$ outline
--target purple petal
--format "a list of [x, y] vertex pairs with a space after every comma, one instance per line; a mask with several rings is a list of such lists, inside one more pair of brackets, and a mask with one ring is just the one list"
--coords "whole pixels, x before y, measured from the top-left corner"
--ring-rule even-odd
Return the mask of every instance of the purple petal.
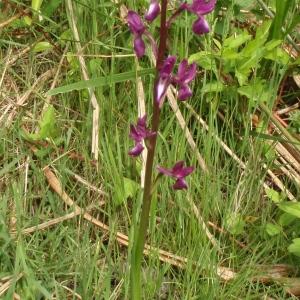
[[164, 97], [168, 87], [169, 87], [170, 81], [170, 80], [168, 77], [164, 79], [160, 78], [157, 83], [156, 86], [156, 93], [155, 98], [158, 103], [161, 104], [161, 102]]
[[190, 166], [192, 167], [183, 167], [180, 173], [179, 175], [178, 173], [178, 177], [180, 175], [181, 178], [183, 178], [187, 176], [193, 172], [194, 171], [194, 167]]
[[182, 178], [179, 179], [178, 178], [173, 186], [174, 191], [175, 190], [180, 190], [189, 188], [188, 187], [188, 186], [186, 182], [186, 181]]
[[143, 23], [141, 18], [140, 17], [137, 13], [133, 11], [129, 11], [128, 14], [127, 19], [129, 27], [132, 33], [139, 36], [143, 34], [145, 30], [145, 27]]
[[176, 162], [172, 169], [172, 173], [174, 174], [178, 174], [176, 173], [180, 172], [184, 165], [184, 161], [180, 161]]
[[199, 17], [193, 24], [192, 29], [195, 34], [199, 34], [199, 35], [207, 33], [210, 31], [209, 25], [205, 18], [201, 16], [199, 16]]
[[142, 57], [145, 53], [145, 44], [142, 38], [138, 36], [134, 39], [134, 50], [138, 58]]
[[135, 156], [133, 157], [139, 156], [142, 152], [144, 148], [142, 144], [141, 143], [137, 143], [134, 148], [133, 148], [127, 153], [131, 156]]
[[188, 98], [192, 96], [192, 92], [189, 86], [185, 84], [181, 86], [178, 92], [178, 100], [183, 101], [187, 100]]
[[[188, 83], [194, 79], [196, 75], [197, 69], [196, 63], [193, 63], [189, 65], [187, 63], [185, 70], [185, 71], [182, 76], [181, 79], [183, 83]], [[180, 74], [180, 70], [178, 70], [178, 76]]]
[[160, 173], [164, 175], [174, 177], [173, 175], [173, 171], [162, 167], [160, 166], [157, 167], [157, 168], [159, 172]]
[[176, 60], [176, 56], [168, 56], [165, 60], [162, 67], [160, 71], [160, 76], [161, 78], [165, 78], [170, 76], [173, 70]]
[[131, 139], [132, 138], [135, 142], [140, 142], [142, 139], [138, 131], [137, 132], [137, 128], [135, 126], [131, 124], [130, 127], [130, 131], [129, 135]]
[[208, 0], [210, 1], [204, 0], [194, 0], [192, 4], [190, 5], [188, 9], [192, 12], [196, 13], [198, 16], [203, 15], [205, 15], [209, 13], [215, 8], [216, 0]]
[[178, 67], [178, 78], [180, 81], [183, 77], [184, 78], [185, 75], [188, 67], [188, 63], [187, 59], [183, 59], [180, 63]]
[[160, 7], [158, 1], [154, 0], [151, 0], [151, 2], [149, 8], [144, 17], [147, 21], [151, 22], [157, 17], [160, 12]]

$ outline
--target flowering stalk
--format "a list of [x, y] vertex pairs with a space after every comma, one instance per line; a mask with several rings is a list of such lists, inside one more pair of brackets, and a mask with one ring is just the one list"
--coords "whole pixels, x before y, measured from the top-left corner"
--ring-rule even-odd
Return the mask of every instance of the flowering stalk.
[[[169, 56], [165, 58], [167, 50], [166, 43], [168, 35], [168, 29], [175, 18], [179, 16], [185, 10], [197, 15], [198, 19], [193, 23], [193, 31], [197, 34], [203, 34], [209, 32], [209, 26], [204, 16], [213, 10], [216, 0], [193, 0], [192, 4], [182, 3], [175, 13], [167, 21], [167, 8], [168, 0], [161, 0], [161, 6], [157, 0], [150, 0], [150, 5], [148, 10], [144, 17], [147, 22], [151, 22], [160, 14], [160, 36], [158, 48], [151, 34], [147, 29], [140, 16], [135, 11], [129, 11], [128, 16], [128, 25], [134, 37], [134, 49], [138, 58], [145, 55], [146, 45], [143, 38], [145, 37], [149, 40], [156, 58], [156, 72], [153, 90], [153, 100], [151, 129], [147, 128], [146, 121], [148, 120], [146, 115], [138, 119], [136, 126], [131, 125], [130, 130], [130, 137], [134, 140], [135, 146], [127, 153], [134, 157], [139, 156], [145, 148], [142, 143], [144, 140], [148, 151], [146, 165], [142, 209], [137, 233], [135, 229], [134, 239], [131, 257], [130, 282], [131, 300], [141, 300], [141, 265], [149, 220], [149, 215], [153, 190], [158, 181], [152, 182], [152, 177], [154, 160], [160, 117], [160, 110], [164, 102], [165, 96], [170, 83], [178, 87], [178, 100], [183, 101], [187, 100], [193, 94], [188, 84], [196, 77], [196, 64], [194, 63], [189, 65], [186, 59], [182, 60], [179, 65], [177, 74], [173, 75], [173, 70], [176, 60], [176, 56]], [[194, 171], [194, 167], [184, 167], [184, 161], [179, 161], [170, 169], [159, 166], [158, 168], [159, 176], [164, 175], [173, 177], [176, 181], [172, 189], [177, 190], [188, 189], [188, 184], [184, 178]]]
[[[152, 135], [149, 139], [148, 153], [146, 162], [145, 177], [143, 198], [141, 215], [140, 218], [140, 222], [137, 235], [134, 239], [133, 250], [131, 256], [131, 298], [133, 300], [141, 300], [141, 265], [144, 247], [149, 221], [149, 216], [151, 201], [152, 174], [153, 170], [154, 157], [157, 139], [157, 135]], [[167, 4], [167, 0], [162, 0], [161, 3], [160, 39], [156, 64], [156, 75], [155, 82], [159, 81], [159, 72], [164, 60], [166, 49], [167, 31], [166, 22]], [[153, 111], [151, 131], [157, 133], [159, 126], [160, 111], [159, 102], [155, 100], [156, 93], [156, 84], [154, 84], [153, 91]]]

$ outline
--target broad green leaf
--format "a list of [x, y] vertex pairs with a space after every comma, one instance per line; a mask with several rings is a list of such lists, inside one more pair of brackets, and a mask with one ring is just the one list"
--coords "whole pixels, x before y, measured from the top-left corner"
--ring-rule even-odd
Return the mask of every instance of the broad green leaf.
[[198, 64], [201, 67], [206, 70], [212, 71], [216, 74], [218, 73], [217, 70], [216, 62], [215, 61], [214, 55], [209, 52], [205, 51], [201, 51], [199, 52], [194, 54], [189, 57], [189, 63], [193, 63], [194, 62]]
[[272, 40], [268, 42], [265, 45], [265, 49], [268, 51], [270, 51], [279, 46], [282, 42], [282, 40]]
[[300, 238], [295, 238], [297, 239], [293, 239], [293, 243], [288, 247], [288, 251], [293, 254], [300, 257]]
[[269, 199], [275, 203], [279, 203], [283, 200], [281, 195], [276, 190], [269, 188], [271, 189], [266, 190], [266, 194]]
[[278, 207], [285, 212], [294, 216], [298, 218], [300, 218], [300, 202], [282, 202], [278, 204]]
[[244, 228], [246, 224], [242, 217], [239, 213], [232, 213], [226, 216], [226, 228], [231, 234], [236, 235], [242, 234], [244, 232]]
[[47, 138], [54, 138], [57, 136], [58, 130], [57, 125], [56, 127], [55, 112], [54, 106], [50, 105], [43, 115], [40, 121], [39, 120], [39, 124], [40, 130], [36, 133], [25, 133], [25, 138], [36, 141], [37, 140], [43, 140]]
[[48, 91], [47, 95], [52, 96], [57, 94], [70, 92], [76, 90], [80, 90], [88, 88], [93, 88], [101, 86], [109, 85], [115, 83], [121, 82], [129, 80], [135, 80], [137, 76], [144, 76], [149, 75], [154, 73], [154, 69], [152, 68], [147, 68], [149, 69], [145, 69], [137, 71], [133, 71], [116, 74], [90, 79], [91, 80], [82, 81], [59, 87]]
[[289, 56], [283, 49], [279, 48], [276, 48], [270, 51], [267, 51], [265, 55], [264, 54], [264, 58], [274, 61], [283, 65], [287, 65], [290, 61], [290, 57]]
[[224, 49], [235, 49], [237, 48], [246, 42], [251, 39], [251, 35], [245, 31], [242, 33], [237, 35], [233, 35], [226, 39], [225, 40], [223, 45]]
[[38, 11], [39, 11], [42, 4], [43, 0], [32, 0], [32, 2], [31, 6], [33, 10]]
[[266, 85], [263, 80], [256, 79], [256, 81], [254, 82], [249, 83], [249, 85], [245, 85], [238, 88], [238, 93], [245, 96], [251, 101], [251, 105], [254, 106], [260, 103], [264, 102], [268, 102], [271, 97], [271, 93]]
[[271, 21], [266, 21], [257, 29], [256, 33], [256, 37], [246, 45], [246, 46], [241, 52], [241, 56], [248, 57], [258, 56], [256, 55], [261, 52], [262, 52], [262, 48], [265, 43], [267, 40], [269, 29], [271, 25]]
[[52, 49], [53, 47], [49, 42], [45, 41], [41, 42], [38, 42], [37, 45], [36, 43], [32, 50], [34, 52], [41, 52]]
[[120, 205], [129, 198], [133, 198], [136, 194], [138, 191], [140, 187], [139, 184], [131, 179], [124, 177], [120, 179], [122, 180], [117, 180], [116, 182], [117, 186], [115, 186], [115, 189], [116, 195], [114, 198], [115, 201], [117, 205]]
[[282, 226], [284, 227], [289, 225], [298, 218], [290, 214], [286, 213], [282, 213], [279, 218], [278, 223]]
[[131, 179], [124, 177], [124, 192], [125, 192], [124, 196], [126, 199], [130, 197], [133, 198], [136, 194], [140, 187], [140, 185], [135, 181]]
[[24, 16], [23, 21], [24, 19], [25, 24], [29, 26], [32, 24], [32, 18], [28, 16]]
[[208, 82], [203, 86], [202, 91], [204, 93], [219, 92], [223, 91], [225, 87], [221, 82], [217, 81], [213, 82]]
[[266, 226], [266, 231], [268, 235], [273, 236], [277, 235], [282, 232], [282, 228], [278, 225], [277, 224], [267, 223]]

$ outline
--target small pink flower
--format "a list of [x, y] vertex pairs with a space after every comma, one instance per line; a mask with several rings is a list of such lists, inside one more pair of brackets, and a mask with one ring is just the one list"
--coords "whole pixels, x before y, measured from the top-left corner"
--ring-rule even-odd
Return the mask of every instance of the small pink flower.
[[193, 172], [194, 168], [195, 167], [184, 167], [184, 163], [183, 161], [179, 161], [170, 169], [164, 168], [159, 166], [158, 169], [159, 173], [175, 178], [176, 180], [175, 184], [173, 185], [173, 189], [178, 190], [182, 189], [186, 189], [189, 187], [188, 186], [184, 178]]
[[129, 133], [130, 138], [134, 140], [135, 142], [135, 146], [127, 153], [132, 156], [137, 156], [141, 154], [144, 149], [144, 146], [142, 145], [142, 141], [146, 139], [155, 135], [156, 133], [149, 130], [146, 126], [146, 121], [147, 117], [145, 114], [142, 118], [138, 118], [137, 125], [135, 126], [131, 124], [130, 127], [130, 135]]

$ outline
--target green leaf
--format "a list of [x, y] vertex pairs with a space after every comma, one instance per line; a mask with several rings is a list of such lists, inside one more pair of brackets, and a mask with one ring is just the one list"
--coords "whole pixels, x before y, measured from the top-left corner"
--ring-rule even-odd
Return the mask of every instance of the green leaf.
[[293, 239], [293, 243], [288, 247], [288, 251], [293, 254], [300, 257], [300, 238], [295, 238], [297, 239]]
[[223, 45], [224, 49], [235, 49], [237, 48], [246, 42], [251, 39], [251, 35], [245, 31], [242, 33], [237, 35], [233, 35], [228, 38], [226, 38]]
[[70, 92], [76, 90], [80, 90], [88, 88], [93, 88], [101, 86], [109, 85], [115, 83], [121, 82], [129, 80], [135, 80], [137, 76], [144, 76], [152, 74], [154, 74], [154, 69], [152, 68], [147, 68], [149, 69], [145, 69], [137, 71], [133, 71], [116, 74], [90, 79], [91, 80], [82, 81], [59, 87], [48, 91], [47, 95], [52, 96], [57, 94]]
[[266, 194], [269, 199], [275, 203], [279, 203], [282, 202], [283, 199], [281, 195], [276, 190], [269, 188], [271, 189], [266, 190]]
[[267, 40], [268, 35], [270, 26], [271, 26], [271, 21], [265, 21], [257, 30], [255, 39], [249, 42], [246, 46], [241, 52], [241, 56], [246, 57], [250, 57], [250, 58], [254, 56], [256, 57], [261, 52], [262, 48]]
[[287, 65], [290, 61], [290, 57], [289, 56], [283, 49], [279, 48], [276, 48], [272, 50], [267, 52], [264, 56], [264, 58], [274, 61], [283, 65]]
[[57, 136], [58, 130], [57, 125], [56, 127], [55, 112], [54, 106], [50, 105], [43, 115], [40, 121], [39, 120], [39, 125], [40, 129], [38, 133], [30, 133], [24, 132], [25, 138], [36, 141], [39, 140], [43, 140], [48, 138], [52, 138], [53, 139]]
[[238, 235], [243, 233], [244, 232], [244, 228], [246, 224], [242, 217], [239, 213], [232, 213], [226, 216], [226, 227], [229, 232], [234, 235]]
[[194, 62], [204, 69], [209, 71], [213, 71], [216, 74], [218, 74], [214, 55], [211, 53], [207, 51], [200, 51], [200, 52], [193, 54], [188, 58], [189, 63], [193, 63]]
[[131, 179], [125, 177], [123, 178], [124, 184], [124, 192], [125, 192], [124, 196], [126, 199], [130, 197], [133, 198], [136, 194], [140, 187], [140, 185], [135, 181], [134, 181]]
[[41, 42], [36, 43], [32, 50], [33, 52], [38, 53], [36, 52], [41, 52], [52, 49], [53, 47], [49, 42], [45, 41]]
[[282, 226], [284, 227], [289, 225], [298, 218], [290, 214], [286, 213], [282, 213], [279, 218], [278, 223]]
[[278, 204], [278, 207], [285, 212], [298, 218], [300, 218], [300, 203], [298, 202], [282, 202]]
[[219, 92], [223, 91], [225, 87], [221, 82], [217, 81], [213, 82], [209, 82], [204, 85], [202, 89], [203, 94], [204, 93]]
[[266, 226], [266, 231], [268, 235], [273, 236], [277, 235], [282, 232], [282, 228], [278, 225], [277, 224], [267, 223]]

